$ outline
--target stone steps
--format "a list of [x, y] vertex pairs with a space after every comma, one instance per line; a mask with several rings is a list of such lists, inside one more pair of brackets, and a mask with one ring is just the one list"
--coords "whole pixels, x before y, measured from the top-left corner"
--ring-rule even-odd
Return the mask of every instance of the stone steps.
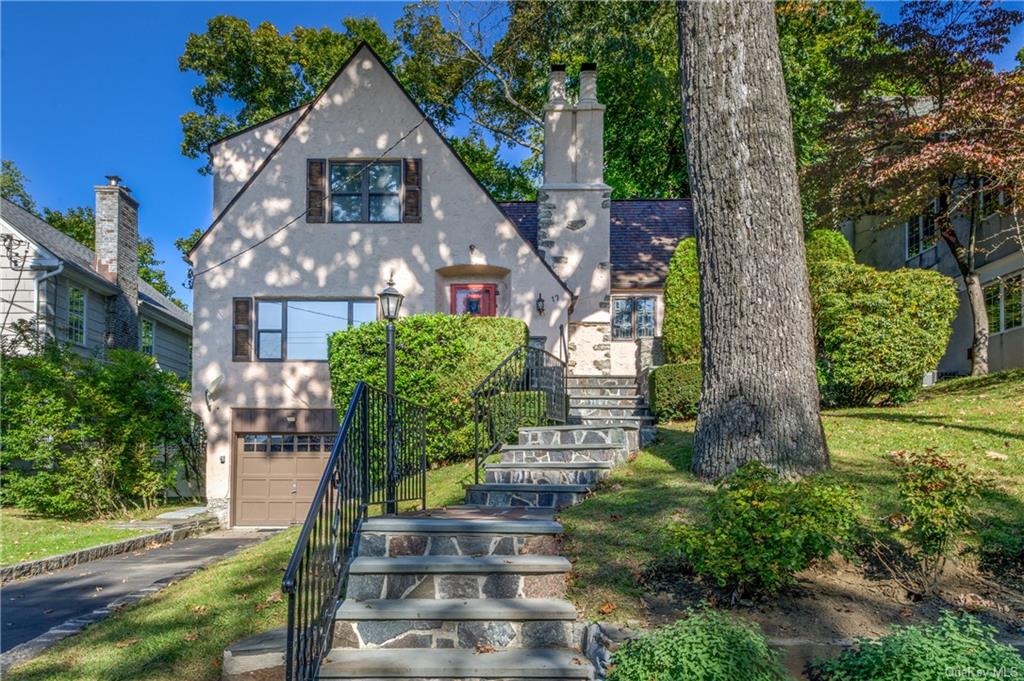
[[509, 599], [386, 599], [362, 601], [345, 600], [336, 612], [334, 647], [346, 649], [405, 648], [426, 649], [476, 649], [481, 646], [499, 649], [532, 648], [536, 649], [569, 647], [578, 644], [582, 634], [576, 624], [576, 610], [571, 604], [560, 598], [513, 598]]
[[335, 650], [331, 651], [320, 672], [320, 679], [359, 679], [363, 681], [381, 681], [385, 679], [402, 679], [408, 681], [431, 681], [443, 679], [462, 679], [466, 681], [517, 681], [534, 680], [563, 681], [594, 678], [592, 667], [580, 653], [564, 649], [530, 650], [508, 650], [479, 655], [475, 650], [418, 650], [413, 656], [402, 650]]
[[557, 509], [576, 504], [590, 491], [590, 487], [582, 485], [484, 483], [466, 486], [466, 503], [484, 506], [519, 506], [549, 508]]
[[503, 462], [486, 464], [486, 483], [543, 484], [568, 484], [592, 486], [608, 475], [613, 465], [613, 458], [605, 461], [550, 462], [538, 461], [514, 463]]
[[374, 517], [363, 522], [357, 556], [410, 556], [553, 555], [557, 553], [557, 544], [554, 537], [562, 532], [562, 526], [550, 519], [550, 512], [499, 520], [496, 516], [473, 519], [472, 515], [480, 513], [474, 508], [451, 507], [445, 512], [437, 511], [437, 517], [421, 516]]
[[594, 444], [592, 445], [518, 445], [506, 446], [500, 453], [500, 463], [507, 464], [552, 463], [586, 463], [619, 462], [625, 460], [627, 453], [625, 446]]
[[635, 425], [617, 425], [595, 424], [587, 426], [569, 424], [568, 425], [528, 428], [520, 428], [517, 441], [521, 445], [548, 445], [603, 444], [625, 446], [628, 452], [639, 450], [639, 427]]
[[583, 386], [567, 387], [567, 392], [570, 398], [605, 397], [639, 397], [639, 391], [635, 384], [631, 386]]
[[578, 396], [570, 395], [569, 402], [571, 408], [594, 408], [617, 407], [642, 407], [647, 405], [642, 397], [638, 396]]
[[637, 388], [636, 376], [632, 375], [595, 375], [593, 376], [568, 376], [566, 380], [567, 389], [570, 391], [575, 388], [597, 388], [601, 387], [622, 388]]
[[604, 419], [605, 422], [623, 417], [651, 417], [650, 411], [646, 405], [634, 405], [630, 406], [610, 406], [588, 407], [570, 407], [569, 414], [570, 421], [577, 417], [584, 417], [600, 419]]

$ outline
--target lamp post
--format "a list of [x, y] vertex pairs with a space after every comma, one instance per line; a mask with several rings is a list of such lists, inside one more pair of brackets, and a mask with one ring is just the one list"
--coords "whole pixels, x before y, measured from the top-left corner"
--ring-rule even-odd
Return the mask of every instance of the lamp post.
[[387, 283], [387, 287], [378, 294], [382, 315], [386, 322], [386, 462], [386, 514], [393, 514], [397, 512], [397, 457], [395, 437], [395, 326], [394, 321], [397, 317], [404, 297], [394, 286], [393, 274]]

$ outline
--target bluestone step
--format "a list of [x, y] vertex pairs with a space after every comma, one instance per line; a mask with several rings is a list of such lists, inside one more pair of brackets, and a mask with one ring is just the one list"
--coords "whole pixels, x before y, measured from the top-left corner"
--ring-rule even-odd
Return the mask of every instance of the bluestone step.
[[541, 679], [549, 681], [593, 679], [593, 668], [583, 655], [568, 650], [552, 649], [506, 650], [483, 654], [475, 650], [417, 650], [413, 652], [399, 649], [361, 650], [336, 649], [331, 651], [320, 670], [320, 679], [360, 679], [364, 681], [383, 679], [471, 679], [483, 681], [513, 681]]
[[423, 620], [470, 621], [521, 621], [554, 620], [575, 621], [577, 615], [573, 604], [561, 599], [378, 599], [363, 601], [344, 600], [336, 612], [336, 619], [350, 621]]
[[[524, 455], [520, 462], [487, 463], [485, 470], [486, 482], [491, 483], [550, 484], [576, 484], [590, 486], [595, 485], [608, 474], [613, 465], [612, 459], [619, 458], [614, 453], [605, 461], [532, 461]], [[515, 461], [515, 453], [508, 456]], [[503, 460], [507, 457], [503, 453]]]
[[553, 508], [562, 508], [577, 503], [591, 490], [587, 485], [486, 483], [466, 486], [466, 494], [467, 502], [489, 506], [519, 506]]
[[367, 574], [479, 574], [502, 573], [533, 574], [569, 572], [572, 564], [564, 557], [540, 555], [512, 556], [435, 556], [412, 556], [387, 558], [359, 557], [352, 561], [349, 572], [350, 575]]
[[365, 533], [442, 534], [509, 534], [513, 535], [536, 534], [560, 534], [564, 528], [554, 520], [530, 519], [507, 520], [497, 519], [462, 519], [408, 516], [380, 516], [366, 519], [363, 523], [361, 531]]

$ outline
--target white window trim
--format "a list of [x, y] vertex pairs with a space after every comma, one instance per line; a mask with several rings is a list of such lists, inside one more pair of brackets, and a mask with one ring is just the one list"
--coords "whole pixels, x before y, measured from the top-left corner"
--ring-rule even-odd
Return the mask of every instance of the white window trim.
[[[88, 294], [87, 289], [77, 286], [69, 284], [68, 289], [68, 328], [67, 332], [68, 340], [78, 347], [87, 347], [88, 329]], [[75, 341], [71, 339], [71, 291], [79, 291], [82, 295], [82, 337], [81, 341]]]
[[[910, 224], [910, 220], [904, 221], [904, 247], [905, 261], [908, 262], [920, 258], [930, 250], [935, 249], [938, 245], [937, 239], [929, 245], [925, 246], [925, 239], [923, 230], [924, 214], [923, 213], [912, 216], [916, 222], [916, 227], [919, 240], [922, 246], [916, 254], [911, 255], [909, 249]], [[933, 212], [937, 212], [938, 208], [938, 198], [932, 200], [931, 208]]]
[[[982, 292], [986, 288], [993, 285], [998, 285], [999, 289], [999, 331], [989, 331], [989, 337], [999, 336], [1007, 332], [1024, 329], [1024, 324], [1017, 326], [1006, 328], [1006, 300], [1007, 288], [1004, 281], [1015, 277], [1022, 277], [1022, 290], [1020, 295], [1024, 298], [1024, 270], [1018, 270], [995, 278], [982, 285]], [[991, 326], [991, 320], [989, 322]]]

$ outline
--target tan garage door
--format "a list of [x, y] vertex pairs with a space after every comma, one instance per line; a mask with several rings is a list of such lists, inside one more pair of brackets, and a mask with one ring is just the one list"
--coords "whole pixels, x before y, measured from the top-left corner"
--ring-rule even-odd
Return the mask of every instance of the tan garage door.
[[256, 433], [237, 436], [235, 464], [234, 525], [277, 526], [302, 522], [321, 478], [333, 443], [334, 433], [290, 434]]

